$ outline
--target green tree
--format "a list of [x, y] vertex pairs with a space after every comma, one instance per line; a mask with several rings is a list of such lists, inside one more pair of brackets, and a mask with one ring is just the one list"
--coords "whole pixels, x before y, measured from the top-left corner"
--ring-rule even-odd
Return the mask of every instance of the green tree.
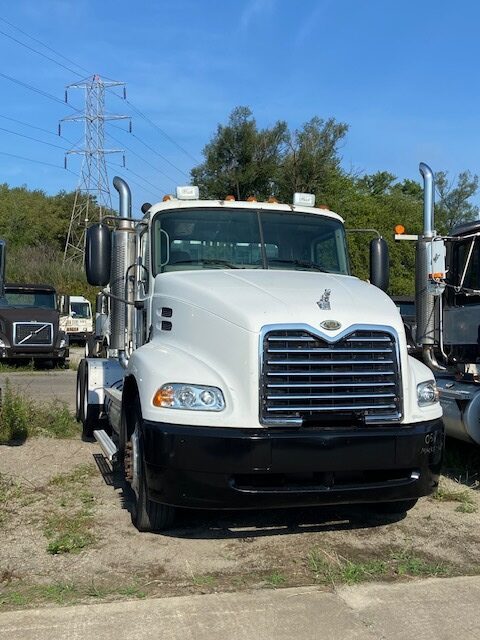
[[205, 162], [191, 170], [192, 181], [200, 186], [201, 197], [217, 199], [232, 194], [239, 200], [245, 200], [251, 195], [263, 200], [272, 194], [281, 162], [282, 150], [286, 140], [286, 123], [279, 121], [270, 129], [259, 130], [249, 107], [236, 107], [231, 114], [227, 125], [218, 125], [216, 133], [203, 150]]
[[456, 181], [448, 181], [448, 174], [445, 170], [435, 173], [435, 178], [436, 190], [439, 198], [435, 208], [437, 230], [443, 233], [449, 233], [458, 223], [467, 222], [476, 219], [479, 215], [479, 210], [478, 206], [472, 204], [469, 200], [477, 193], [479, 184], [479, 179], [477, 175], [473, 175], [468, 171], [464, 171], [459, 174]]

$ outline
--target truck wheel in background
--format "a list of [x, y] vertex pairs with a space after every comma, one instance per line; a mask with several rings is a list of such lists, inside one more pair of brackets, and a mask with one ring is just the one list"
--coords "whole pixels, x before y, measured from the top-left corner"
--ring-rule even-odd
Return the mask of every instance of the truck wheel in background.
[[134, 418], [135, 424], [133, 433], [127, 444], [125, 452], [125, 469], [127, 480], [131, 477], [131, 484], [135, 497], [132, 513], [132, 522], [137, 529], [142, 532], [158, 532], [170, 528], [174, 521], [175, 511], [173, 507], [148, 500], [148, 489], [146, 485], [145, 466], [143, 449], [141, 412], [137, 402]]
[[406, 500], [391, 502], [380, 503], [371, 505], [372, 509], [378, 513], [387, 514], [401, 514], [406, 512], [413, 508], [417, 504], [417, 499], [409, 499], [411, 500]]

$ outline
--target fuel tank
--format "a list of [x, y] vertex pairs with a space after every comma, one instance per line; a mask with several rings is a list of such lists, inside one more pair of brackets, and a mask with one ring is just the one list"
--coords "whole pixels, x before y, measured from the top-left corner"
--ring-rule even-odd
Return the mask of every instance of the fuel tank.
[[436, 380], [440, 395], [440, 400], [443, 411], [443, 417], [447, 435], [462, 440], [480, 445], [480, 385], [468, 382], [458, 381], [451, 377], [438, 376]]

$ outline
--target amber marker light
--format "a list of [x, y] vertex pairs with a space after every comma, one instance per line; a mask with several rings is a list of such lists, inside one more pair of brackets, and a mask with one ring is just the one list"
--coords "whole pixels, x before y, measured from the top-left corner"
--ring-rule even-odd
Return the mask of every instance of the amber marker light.
[[235, 197], [232, 195], [228, 195], [225, 197], [225, 201], [235, 201]]
[[172, 200], [172, 196], [168, 194], [163, 197], [162, 201], [165, 202]]
[[256, 197], [252, 196], [250, 196], [247, 198], [247, 202], [257, 202], [257, 201]]
[[397, 224], [394, 228], [395, 234], [400, 235], [404, 234], [405, 232], [405, 227], [401, 224]]
[[270, 203], [278, 204], [278, 201], [276, 197], [272, 196], [269, 197], [267, 202]]
[[174, 403], [174, 391], [173, 387], [169, 386], [165, 386], [157, 390], [153, 398], [153, 405], [157, 407], [171, 407]]

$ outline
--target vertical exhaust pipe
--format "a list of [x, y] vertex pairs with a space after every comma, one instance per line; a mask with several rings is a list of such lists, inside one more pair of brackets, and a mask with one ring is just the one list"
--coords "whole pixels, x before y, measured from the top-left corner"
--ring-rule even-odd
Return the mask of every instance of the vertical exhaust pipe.
[[421, 162], [419, 165], [419, 170], [423, 178], [424, 184], [424, 195], [423, 218], [423, 235], [425, 238], [429, 238], [433, 237], [434, 231], [434, 177], [432, 169], [425, 163]]
[[431, 239], [435, 236], [434, 223], [434, 175], [432, 170], [426, 163], [420, 162], [419, 171], [423, 178], [424, 186], [423, 219], [423, 235], [419, 236], [416, 247], [416, 265], [415, 282], [416, 316], [417, 327], [416, 332], [416, 343], [422, 347], [423, 362], [433, 371], [440, 372], [447, 370], [435, 358], [434, 347], [437, 342], [436, 338], [435, 305], [435, 296], [428, 289], [429, 267], [429, 254], [428, 250]]
[[113, 185], [119, 194], [119, 220], [116, 229], [113, 233], [111, 279], [111, 291], [114, 297], [111, 303], [111, 320], [110, 324], [111, 338], [111, 348], [117, 349], [119, 362], [125, 369], [128, 365], [127, 346], [132, 342], [134, 318], [134, 308], [122, 300], [133, 303], [134, 297], [134, 286], [129, 275], [132, 267], [135, 263], [135, 238], [134, 223], [132, 218], [131, 191], [126, 181], [116, 175], [113, 180]]
[[120, 176], [115, 176], [113, 180], [113, 185], [119, 194], [119, 217], [132, 219], [131, 192], [129, 186], [126, 181], [119, 177]]
[[0, 240], [0, 298], [4, 298], [5, 288], [5, 281], [6, 259], [6, 244], [4, 240]]

